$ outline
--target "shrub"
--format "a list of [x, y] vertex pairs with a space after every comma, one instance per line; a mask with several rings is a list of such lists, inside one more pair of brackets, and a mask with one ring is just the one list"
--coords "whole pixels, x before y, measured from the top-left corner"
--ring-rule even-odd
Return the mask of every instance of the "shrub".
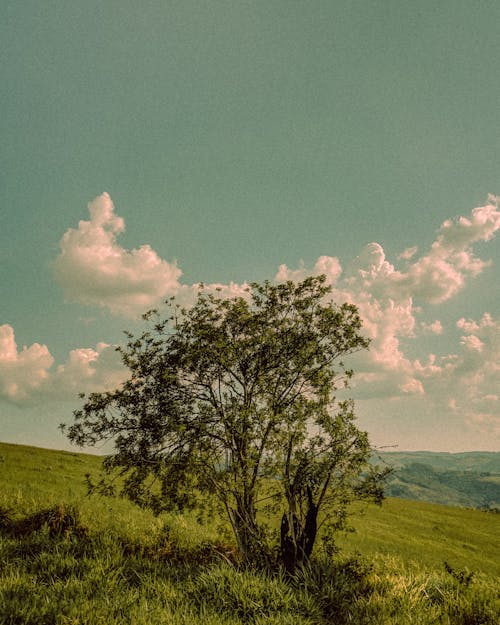
[[4, 510], [0, 511], [0, 528], [14, 537], [20, 537], [29, 535], [44, 530], [48, 531], [50, 537], [74, 535], [78, 537], [83, 537], [87, 536], [88, 532], [87, 528], [81, 524], [79, 512], [75, 506], [57, 505], [33, 513], [20, 519], [13, 519], [8, 512]]

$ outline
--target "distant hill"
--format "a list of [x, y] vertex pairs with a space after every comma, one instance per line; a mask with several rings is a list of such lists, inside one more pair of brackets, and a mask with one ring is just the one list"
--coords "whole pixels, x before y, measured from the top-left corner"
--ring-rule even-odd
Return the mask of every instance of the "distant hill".
[[[386, 496], [409, 500], [478, 509], [500, 510], [500, 452], [485, 452], [445, 453], [420, 451], [422, 452], [380, 452], [376, 457], [396, 469], [386, 483]], [[71, 484], [71, 489], [84, 498], [85, 490], [83, 482], [74, 478], [87, 472], [96, 473], [101, 465], [102, 457], [74, 452], [55, 452], [51, 450], [0, 443], [0, 475], [5, 481], [6, 460], [19, 457], [15, 464], [16, 472], [20, 472], [25, 480], [46, 486], [48, 498]], [[3, 489], [13, 488], [16, 481], [11, 464], [10, 476]]]
[[383, 452], [378, 455], [384, 462], [394, 467], [395, 471], [387, 481], [386, 494], [390, 496], [420, 501], [465, 507], [487, 509], [500, 509], [500, 452], [475, 452], [453, 453], [423, 452]]
[[455, 453], [422, 451], [410, 452], [381, 452], [379, 455], [385, 460], [395, 466], [403, 466], [414, 463], [419, 463], [428, 465], [438, 470], [453, 471], [464, 471], [487, 472], [500, 474], [500, 452], [469, 452]]

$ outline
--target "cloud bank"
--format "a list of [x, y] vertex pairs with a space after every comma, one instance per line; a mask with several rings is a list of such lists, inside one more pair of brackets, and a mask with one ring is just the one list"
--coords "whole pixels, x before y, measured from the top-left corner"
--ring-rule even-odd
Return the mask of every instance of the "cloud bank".
[[[364, 402], [383, 400], [399, 402], [417, 412], [419, 404], [465, 428], [478, 429], [488, 436], [498, 436], [500, 424], [500, 321], [486, 311], [478, 320], [457, 317], [455, 326], [446, 327], [439, 318], [439, 305], [452, 299], [491, 263], [476, 256], [477, 243], [490, 241], [500, 229], [499, 199], [491, 195], [486, 204], [471, 211], [470, 215], [447, 220], [440, 226], [430, 247], [423, 254], [413, 245], [397, 257], [398, 267], [388, 259], [382, 246], [375, 242], [366, 245], [344, 269], [338, 257], [322, 255], [309, 269], [303, 264], [294, 269], [281, 264], [275, 276], [275, 281], [300, 280], [309, 275], [325, 274], [333, 289], [332, 296], [335, 301], [348, 301], [357, 305], [364, 323], [364, 330], [371, 340], [370, 350], [353, 356], [353, 366], [356, 372], [353, 395]], [[125, 228], [124, 220], [116, 214], [110, 197], [105, 192], [88, 205], [90, 218], [67, 230], [60, 242], [60, 251], [54, 263], [54, 274], [67, 299], [84, 305], [100, 307], [115, 315], [137, 317], [148, 309], [159, 306], [167, 297], [174, 296], [185, 306], [194, 301], [200, 284], [181, 284], [181, 272], [176, 263], [163, 260], [148, 244], [129, 251], [120, 245], [119, 238]], [[36, 343], [18, 350], [11, 325], [0, 326], [0, 396], [12, 402], [27, 402], [32, 397], [67, 398], [77, 393], [116, 387], [124, 378], [125, 373], [112, 347], [102, 342], [94, 348], [80, 348], [70, 352], [65, 363], [56, 366], [47, 346]], [[211, 284], [204, 287], [225, 297], [245, 294], [246, 284]], [[425, 351], [419, 344], [424, 337], [445, 337], [449, 348], [444, 352]]]

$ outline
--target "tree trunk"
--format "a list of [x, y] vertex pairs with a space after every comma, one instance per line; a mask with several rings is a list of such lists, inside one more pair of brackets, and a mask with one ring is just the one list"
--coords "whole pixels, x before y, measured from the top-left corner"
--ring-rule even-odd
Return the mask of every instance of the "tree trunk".
[[308, 500], [308, 504], [303, 533], [303, 551], [306, 561], [310, 558], [313, 549], [317, 534], [317, 524], [318, 506], [314, 504], [311, 491], [308, 487], [307, 492]]
[[270, 565], [270, 554], [257, 522], [255, 509], [251, 500], [243, 502], [238, 500], [236, 508], [232, 510], [232, 515], [233, 519], [232, 523], [239, 550], [243, 561], [247, 565], [258, 568], [263, 568]]
[[[317, 534], [317, 524], [318, 506], [314, 504], [311, 491], [308, 487], [307, 492], [307, 511], [302, 523], [298, 517], [294, 512], [284, 513], [281, 521], [280, 552], [280, 562], [285, 569], [289, 574], [293, 574], [297, 567], [309, 561], [313, 549]], [[290, 525], [290, 517], [292, 522]]]

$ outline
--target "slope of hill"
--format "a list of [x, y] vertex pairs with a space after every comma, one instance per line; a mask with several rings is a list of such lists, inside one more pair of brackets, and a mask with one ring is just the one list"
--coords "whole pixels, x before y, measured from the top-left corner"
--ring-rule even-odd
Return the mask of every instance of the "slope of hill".
[[[339, 538], [339, 543], [348, 551], [359, 551], [368, 555], [384, 554], [401, 555], [406, 562], [417, 562], [426, 566], [439, 567], [445, 559], [460, 567], [473, 567], [477, 570], [500, 575], [500, 545], [497, 539], [499, 516], [494, 513], [413, 502], [389, 497], [381, 508], [374, 506], [363, 507], [353, 517], [353, 524], [357, 531]], [[140, 534], [158, 526], [158, 521], [148, 512], [141, 510], [126, 500], [86, 496], [85, 473], [98, 474], [103, 459], [95, 455], [57, 451], [0, 443], [0, 506], [13, 507], [25, 514], [41, 508], [62, 503], [78, 506], [86, 524], [97, 529], [126, 526], [127, 532]], [[201, 528], [194, 519], [187, 516], [181, 520], [176, 515], [168, 516], [170, 525], [188, 527], [192, 536], [209, 532], [207, 527]]]
[[292, 579], [265, 571], [243, 570], [237, 565], [234, 547], [222, 524], [190, 514], [163, 514], [157, 518], [123, 500], [86, 496], [85, 473], [98, 473], [102, 457], [0, 444], [0, 625], [37, 625], [45, 623], [83, 625], [175, 625], [327, 625], [334, 622], [362, 625], [434, 625], [438, 623], [497, 625], [500, 612], [498, 514], [391, 498], [380, 507], [366, 506], [353, 511], [352, 522], [357, 531], [339, 537], [340, 554], [324, 556], [319, 543], [319, 559]]

